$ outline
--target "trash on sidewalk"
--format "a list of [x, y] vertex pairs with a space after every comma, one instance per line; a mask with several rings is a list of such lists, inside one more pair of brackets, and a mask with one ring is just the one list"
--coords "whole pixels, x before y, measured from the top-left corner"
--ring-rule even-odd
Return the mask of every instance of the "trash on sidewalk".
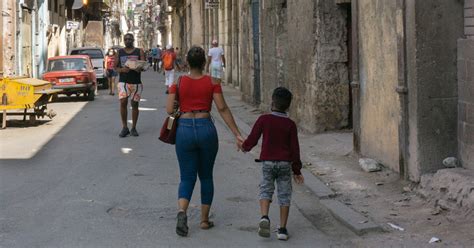
[[458, 162], [457, 158], [453, 157], [448, 157], [444, 159], [442, 163], [443, 163], [443, 165], [447, 168], [456, 168], [458, 166]]
[[437, 215], [441, 213], [442, 209], [438, 206], [436, 206], [435, 209], [434, 208], [431, 212], [431, 215]]
[[378, 186], [384, 185], [384, 183], [382, 182], [376, 182], [375, 185]]
[[376, 160], [368, 158], [362, 158], [360, 159], [359, 160], [359, 164], [362, 169], [367, 172], [374, 172], [379, 171], [382, 169], [380, 165]]
[[302, 164], [304, 165], [302, 166], [307, 167], [312, 165], [312, 163], [308, 162], [306, 162]]
[[409, 186], [405, 186], [404, 188], [403, 186], [403, 192], [406, 193], [407, 192], [411, 192], [412, 191], [410, 187]]
[[399, 226], [389, 222], [388, 224], [387, 222], [388, 225], [394, 229], [401, 231], [404, 231], [405, 229]]
[[430, 244], [433, 243], [437, 243], [441, 242], [441, 239], [440, 239], [436, 237], [432, 237], [429, 242]]

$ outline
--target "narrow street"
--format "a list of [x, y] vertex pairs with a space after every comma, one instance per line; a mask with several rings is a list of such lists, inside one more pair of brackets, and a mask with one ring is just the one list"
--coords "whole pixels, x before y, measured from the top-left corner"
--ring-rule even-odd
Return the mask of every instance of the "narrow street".
[[[2, 156], [11, 154], [8, 158], [2, 157], [0, 171], [0, 247], [288, 247], [306, 247], [351, 246], [351, 240], [355, 236], [322, 211], [318, 216], [303, 215], [298, 207], [292, 207], [288, 227], [291, 237], [287, 242], [277, 241], [274, 235], [269, 239], [260, 238], [256, 233], [259, 216], [257, 195], [260, 165], [253, 162], [254, 154], [237, 153], [233, 138], [216, 116], [216, 125], [219, 133], [220, 145], [214, 173], [215, 181], [215, 195], [212, 212], [216, 227], [208, 231], [199, 229], [199, 184], [196, 185], [189, 214], [190, 234], [187, 238], [178, 237], [175, 233], [176, 202], [179, 179], [178, 167], [174, 147], [160, 142], [157, 138], [165, 113], [165, 89], [162, 75], [150, 70], [143, 73], [144, 89], [138, 126], [139, 137], [118, 138], [120, 127], [117, 96], [110, 96], [102, 89], [94, 102], [63, 100], [48, 106], [58, 111], [57, 119], [30, 128], [12, 127], [0, 131]], [[302, 206], [311, 201], [311, 197], [306, 197], [304, 186], [297, 186], [295, 190], [294, 202], [296, 206]], [[271, 214], [273, 230], [278, 222], [277, 207], [274, 203]], [[65, 106], [72, 112], [72, 116], [64, 118]], [[26, 148], [22, 152], [21, 143]], [[23, 137], [19, 141], [14, 137]]]

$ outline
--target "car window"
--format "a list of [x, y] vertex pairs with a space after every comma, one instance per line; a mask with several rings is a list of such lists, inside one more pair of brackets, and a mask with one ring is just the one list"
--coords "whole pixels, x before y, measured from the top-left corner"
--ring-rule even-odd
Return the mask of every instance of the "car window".
[[103, 59], [104, 57], [102, 51], [99, 49], [86, 49], [82, 50], [75, 50], [71, 51], [71, 55], [89, 55], [90, 58], [94, 59], [99, 58]]
[[72, 58], [70, 59], [60, 59], [50, 60], [48, 63], [47, 71], [51, 72], [52, 71], [73, 70], [77, 70], [81, 71], [83, 70], [87, 70], [87, 64], [86, 60], [79, 58]]

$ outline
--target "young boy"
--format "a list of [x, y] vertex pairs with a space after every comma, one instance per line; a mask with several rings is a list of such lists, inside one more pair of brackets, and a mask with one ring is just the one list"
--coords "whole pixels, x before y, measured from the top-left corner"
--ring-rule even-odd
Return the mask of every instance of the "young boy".
[[278, 240], [288, 240], [288, 233], [286, 227], [288, 217], [292, 191], [291, 174], [292, 170], [294, 179], [299, 184], [303, 183], [304, 179], [300, 172], [302, 165], [300, 159], [299, 145], [296, 125], [288, 116], [286, 112], [289, 108], [292, 100], [292, 95], [290, 91], [283, 87], [278, 87], [273, 91], [272, 100], [272, 113], [260, 116], [254, 125], [250, 134], [241, 147], [244, 152], [250, 151], [253, 147], [257, 145], [259, 138], [263, 134], [262, 148], [259, 160], [264, 164], [262, 169], [263, 175], [260, 185], [260, 203], [261, 217], [259, 225], [258, 234], [263, 237], [270, 237], [270, 220], [268, 216], [270, 205], [275, 188], [274, 180], [276, 180], [278, 191], [278, 199], [280, 207], [280, 226], [277, 233]]

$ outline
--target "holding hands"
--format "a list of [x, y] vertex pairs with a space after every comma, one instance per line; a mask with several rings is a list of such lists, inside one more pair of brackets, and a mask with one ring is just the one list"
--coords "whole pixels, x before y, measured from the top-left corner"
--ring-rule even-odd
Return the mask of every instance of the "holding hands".
[[245, 140], [241, 135], [237, 135], [236, 138], [237, 151], [243, 151], [244, 153], [242, 146]]
[[302, 174], [298, 175], [293, 175], [293, 177], [294, 181], [298, 184], [300, 184], [304, 183], [304, 178]]

